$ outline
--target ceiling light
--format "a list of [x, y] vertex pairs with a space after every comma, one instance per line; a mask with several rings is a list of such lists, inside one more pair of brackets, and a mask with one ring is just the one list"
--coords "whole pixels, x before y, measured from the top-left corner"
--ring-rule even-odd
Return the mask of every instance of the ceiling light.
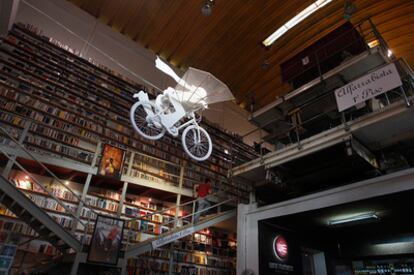
[[344, 19], [349, 21], [354, 13], [356, 12], [356, 7], [352, 2], [352, 0], [349, 0], [345, 2], [344, 9]]
[[334, 0], [318, 0], [303, 10], [283, 25], [263, 41], [263, 45], [267, 47], [271, 45], [279, 38], [290, 29], [324, 6]]
[[24, 179], [27, 180], [29, 179], [29, 176], [25, 175], [27, 176], [24, 176]]
[[350, 223], [360, 221], [376, 220], [378, 219], [378, 215], [374, 213], [363, 213], [365, 214], [360, 214], [352, 216], [350, 216], [346, 218], [331, 220], [328, 223], [328, 225], [332, 226]]
[[201, 13], [205, 16], [210, 16], [212, 12], [212, 7], [214, 4], [214, 0], [206, 0], [203, 4], [201, 8]]
[[371, 48], [373, 48], [379, 45], [380, 44], [378, 39], [374, 39], [376, 40], [373, 40], [369, 42], [368, 41], [368, 46]]

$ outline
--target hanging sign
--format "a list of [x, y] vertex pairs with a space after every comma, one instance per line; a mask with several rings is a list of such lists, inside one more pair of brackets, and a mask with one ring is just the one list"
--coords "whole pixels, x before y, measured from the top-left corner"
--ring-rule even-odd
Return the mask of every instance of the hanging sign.
[[341, 87], [334, 91], [338, 108], [340, 112], [365, 101], [402, 85], [400, 76], [394, 63], [391, 63], [377, 70], [357, 79], [356, 80]]
[[153, 241], [152, 244], [153, 249], [155, 249], [169, 243], [179, 239], [183, 237], [187, 236], [195, 232], [194, 227], [190, 227], [174, 233], [170, 235], [163, 237], [160, 238]]

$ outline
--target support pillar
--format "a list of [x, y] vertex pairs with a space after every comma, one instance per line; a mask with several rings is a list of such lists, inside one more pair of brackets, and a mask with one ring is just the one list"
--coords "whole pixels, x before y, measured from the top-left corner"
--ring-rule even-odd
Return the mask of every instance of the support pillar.
[[128, 182], [124, 182], [121, 195], [120, 200], [118, 207], [117, 216], [119, 218], [121, 216], [123, 207], [124, 206], [124, 202], [126, 197], [126, 194], [128, 186]]
[[[16, 159], [16, 156], [12, 154], [11, 159], [9, 159], [2, 173], [2, 175], [4, 178], [9, 179], [8, 178], [13, 166]], [[23, 143], [26, 137], [31, 125], [31, 121], [27, 121], [21, 135], [20, 136], [18, 140], [19, 145], [23, 145]], [[2, 4], [0, 2], [0, 8]]]
[[178, 223], [179, 214], [181, 201], [181, 197], [182, 189], [184, 178], [184, 166], [181, 166], [180, 170], [179, 185], [179, 192], [177, 195], [175, 213], [175, 220], [174, 227], [177, 227]]
[[[87, 194], [92, 177], [92, 173], [88, 173], [84, 186], [81, 197], [81, 201], [79, 203], [76, 213], [76, 218], [78, 218], [79, 219], [81, 215], [83, 209], [84, 203], [83, 203], [86, 199]], [[101, 150], [101, 142], [99, 141], [97, 145], [96, 149], [91, 165], [91, 166], [93, 169], [96, 165], [97, 160]], [[77, 222], [75, 219], [72, 228], [72, 232], [74, 232], [76, 230], [77, 226]]]

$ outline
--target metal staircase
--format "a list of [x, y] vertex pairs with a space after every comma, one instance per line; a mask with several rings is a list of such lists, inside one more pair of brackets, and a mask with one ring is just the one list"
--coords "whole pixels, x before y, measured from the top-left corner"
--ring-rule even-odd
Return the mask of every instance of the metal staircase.
[[71, 232], [66, 230], [44, 211], [40, 208], [29, 198], [20, 191], [10, 182], [2, 176], [0, 176], [0, 203], [4, 205], [23, 221], [33, 228], [38, 233], [42, 239], [46, 240], [56, 247], [63, 253], [67, 251], [67, 249], [71, 248], [78, 252], [81, 250], [81, 244]]
[[[29, 240], [39, 239], [47, 241], [64, 254], [72, 252], [68, 249], [72, 249], [77, 253], [81, 252], [83, 244], [76, 237], [75, 232], [78, 224], [86, 231], [90, 222], [90, 218], [86, 221], [80, 219], [79, 215], [51, 192], [36, 176], [27, 171], [20, 162], [18, 162], [16, 156], [9, 153], [0, 146], [0, 153], [9, 160], [0, 177], [0, 203], [10, 210], [22, 221], [31, 227], [39, 236]], [[36, 184], [48, 195], [48, 199], [57, 203], [62, 210], [67, 214], [72, 221], [72, 228], [68, 229], [61, 225], [43, 209], [38, 206], [30, 197], [16, 187], [12, 182], [7, 179], [13, 166], [24, 172], [31, 181]], [[92, 213], [96, 214], [98, 213], [88, 206], [86, 202], [69, 188], [51, 171], [42, 163], [35, 158], [31, 152], [22, 145], [25, 134], [21, 135], [18, 141], [4, 128], [0, 125], [0, 132], [11, 141], [15, 149], [21, 150], [26, 154], [27, 158], [33, 161], [51, 176], [56, 183], [61, 185], [65, 189], [69, 191], [82, 206], [80, 207], [88, 208]], [[27, 123], [26, 132], [31, 125]]]
[[154, 238], [151, 238], [130, 247], [125, 251], [125, 257], [126, 259], [138, 256], [144, 253], [156, 248], [170, 243], [174, 241], [187, 236], [193, 233], [206, 228], [213, 226], [218, 223], [222, 222], [236, 216], [236, 209], [232, 209], [206, 218], [198, 222], [193, 224], [189, 224], [182, 227], [177, 227], [174, 229], [158, 236]]

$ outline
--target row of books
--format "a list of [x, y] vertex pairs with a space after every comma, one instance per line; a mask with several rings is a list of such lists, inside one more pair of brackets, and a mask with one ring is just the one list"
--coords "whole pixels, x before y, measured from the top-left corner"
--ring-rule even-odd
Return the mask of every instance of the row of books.
[[[46, 104], [32, 96], [15, 90], [4, 87], [0, 87], [0, 96], [6, 98], [11, 101], [6, 102], [11, 106], [7, 110], [12, 110], [12, 106], [17, 105], [22, 106], [19, 108], [24, 108], [28, 106], [38, 111], [38, 121], [45, 122], [44, 116], [48, 118], [48, 124], [52, 126], [54, 120], [60, 121], [54, 124], [58, 123], [62, 124], [62, 130], [66, 131], [66, 133], [74, 133], [79, 136], [86, 138], [92, 141], [98, 139], [98, 135], [90, 131], [98, 132], [103, 132], [103, 128], [94, 122], [88, 121], [78, 115], [64, 111], [60, 108], [52, 107], [51, 104]], [[89, 132], [85, 132], [84, 127], [90, 130]]]
[[118, 211], [119, 203], [108, 200], [102, 198], [89, 195], [86, 198], [87, 205], [92, 206], [98, 208], [107, 210], [111, 212], [116, 212]]
[[[98, 70], [90, 70], [100, 77], [101, 79], [109, 81], [113, 83], [117, 86], [121, 86], [123, 89], [132, 93], [136, 90], [146, 89], [145, 87], [132, 81], [110, 69], [107, 67], [100, 64], [99, 63], [89, 59], [87, 62], [89, 62], [100, 68], [102, 70], [106, 72], [105, 74]], [[67, 46], [56, 40], [52, 38], [48, 38], [49, 42], [65, 50], [82, 58], [79, 51], [71, 49]], [[17, 27], [23, 28], [34, 33], [39, 36], [43, 36], [41, 30], [33, 25], [27, 24], [18, 23]], [[71, 58], [67, 56], [66, 59], [71, 59], [75, 63], [80, 63], [79, 67], [83, 67], [80, 61], [75, 58]], [[56, 54], [66, 53], [62, 51], [62, 52]], [[118, 80], [119, 77], [122, 81]]]
[[[8, 231], [18, 233], [29, 236], [36, 236], [37, 233], [29, 226], [24, 223], [15, 221], [8, 220], [1, 216], [0, 217], [0, 230], [3, 231]], [[7, 215], [2, 215], [5, 216], [9, 216]], [[1, 209], [0, 207], [0, 211], [1, 213]]]
[[24, 97], [24, 96], [12, 90], [6, 90], [1, 87], [0, 88], [1, 93], [9, 92], [13, 92], [16, 96], [20, 97], [15, 101], [8, 100], [4, 102], [4, 109], [21, 116], [25, 116], [31, 118], [36, 121], [45, 126], [52, 127], [60, 130], [67, 134], [78, 136], [85, 139], [91, 140], [98, 137], [98, 136], [79, 127], [65, 120], [60, 119], [46, 112], [40, 111], [36, 111], [32, 109], [32, 105], [36, 106], [35, 102], [31, 102], [29, 103], [20, 101], [18, 100]]
[[[99, 78], [91, 77], [90, 73], [86, 75], [80, 72], [75, 68], [75, 70], [70, 70], [65, 66], [61, 67], [59, 63], [55, 62], [50, 62], [51, 57], [50, 55], [50, 51], [46, 51], [42, 48], [38, 51], [30, 51], [28, 56], [24, 54], [22, 58], [26, 57], [26, 62], [32, 62], [32, 56], [40, 57], [34, 62], [30, 64], [43, 70], [41, 74], [46, 80], [57, 81], [55, 70], [60, 71], [58, 80], [71, 81], [71, 85], [78, 87], [78, 89], [91, 91], [101, 95], [101, 96], [98, 100], [102, 100], [102, 96], [106, 97], [106, 107], [117, 108], [111, 102], [117, 97], [118, 101], [117, 104], [123, 104], [125, 108], [132, 99], [132, 95], [121, 91], [118, 87], [115, 87], [111, 84], [103, 83]], [[24, 40], [21, 33], [17, 35], [15, 30], [13, 33], [16, 38]], [[38, 53], [43, 53], [46, 55], [41, 58]], [[30, 46], [31, 42], [28, 47], [25, 43], [25, 50]], [[54, 60], [59, 60], [59, 57]]]
[[[145, 259], [141, 258], [137, 259], [133, 266], [129, 266], [128, 270], [128, 274], [147, 274], [151, 275], [158, 274], [168, 274], [169, 270], [169, 264], [168, 260], [158, 259]], [[218, 269], [214, 267], [203, 266], [199, 266], [192, 264], [179, 263], [175, 263], [173, 269], [172, 269], [174, 273], [194, 275], [231, 275], [236, 273], [232, 270]]]

